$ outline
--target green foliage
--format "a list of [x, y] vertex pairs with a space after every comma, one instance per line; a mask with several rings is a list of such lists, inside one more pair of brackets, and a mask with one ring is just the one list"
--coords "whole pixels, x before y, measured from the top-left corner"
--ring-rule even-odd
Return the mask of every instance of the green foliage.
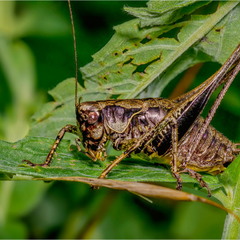
[[[240, 7], [233, 1], [218, 2], [202, 1], [149, 1], [146, 8], [138, 8], [124, 7], [127, 12], [137, 17], [114, 28], [115, 32], [112, 38], [100, 51], [93, 55], [93, 61], [81, 69], [85, 87], [79, 87], [79, 94], [83, 101], [104, 99], [109, 98], [158, 97], [169, 83], [185, 70], [199, 62], [214, 61], [223, 63], [239, 42]], [[43, 162], [58, 131], [66, 124], [75, 124], [74, 105], [74, 85], [71, 78], [62, 82], [55, 88], [49, 92], [53, 99], [34, 114], [29, 136], [15, 143], [0, 141], [1, 153], [0, 167], [1, 179], [32, 179], [32, 177], [49, 177], [80, 176], [97, 177], [104, 168], [114, 156], [110, 156], [106, 162], [100, 163], [94, 163], [83, 154], [78, 152], [73, 143], [74, 137], [69, 135], [61, 144], [51, 166], [47, 168], [22, 166], [22, 159], [27, 159], [36, 162]], [[29, 236], [25, 226], [15, 219], [26, 215], [39, 202], [47, 187], [38, 182], [13, 187], [2, 181], [2, 197], [1, 202], [8, 202], [12, 207], [8, 209], [11, 221], [1, 225], [2, 238], [23, 238]], [[58, 219], [66, 219], [68, 228], [62, 229], [58, 235], [66, 238], [79, 237], [77, 230], [81, 224], [78, 219], [82, 219], [87, 223], [100, 203], [106, 201], [101, 191], [96, 194], [90, 193], [84, 186], [75, 188], [70, 185], [65, 185], [65, 191], [69, 191], [69, 202], [74, 203], [75, 199], [85, 199], [84, 196], [90, 197], [83, 204], [95, 198], [95, 202], [88, 204], [86, 210], [92, 209], [92, 215], [81, 209], [76, 208], [76, 213], [66, 217], [61, 204], [68, 206], [68, 202], [64, 204], [56, 200], [46, 204], [44, 209], [51, 205], [49, 220], [55, 213], [55, 219], [53, 223], [42, 221], [42, 226], [35, 224], [33, 228], [38, 234], [38, 238], [44, 237], [44, 226], [58, 227]], [[8, 38], [0, 36], [0, 55], [6, 59], [4, 68], [12, 79], [19, 78], [19, 83], [13, 82], [14, 96], [28, 97], [27, 103], [37, 101], [34, 97], [33, 80], [29, 80], [29, 84], [20, 91], [18, 87], [21, 80], [28, 81], [34, 67], [29, 50], [23, 42], [11, 45]], [[153, 230], [160, 227], [145, 213], [136, 220], [133, 208], [137, 208], [126, 195], [124, 200], [115, 201], [116, 207], [109, 211], [109, 215], [99, 224], [100, 228], [107, 231], [96, 232], [89, 236], [99, 238], [109, 237], [116, 238], [109, 229], [114, 219], [119, 219], [115, 209], [126, 209], [124, 217], [137, 226], [130, 226], [138, 231], [123, 235], [129, 228], [127, 221], [117, 233], [117, 236], [122, 238], [139, 237], [145, 236], [154, 238], [165, 235]], [[175, 182], [168, 169], [148, 162], [140, 158], [126, 159], [110, 173], [109, 178], [131, 181], [153, 181], [169, 183]], [[60, 25], [66, 27], [66, 21], [57, 15], [49, 13], [47, 17], [42, 14], [46, 12], [33, 7], [34, 11], [22, 20], [16, 21], [20, 25], [13, 24], [12, 37], [49, 34], [63, 34]], [[238, 174], [236, 165], [240, 160], [236, 160], [220, 178], [207, 175], [203, 178], [215, 191], [213, 195], [234, 211], [239, 198], [232, 192], [238, 192]], [[179, 236], [183, 238], [189, 235], [183, 232], [192, 216], [188, 217], [182, 214], [175, 214], [176, 223], [182, 222], [181, 231], [167, 229], [161, 221], [161, 231], [170, 233], [176, 232], [169, 237], [175, 238]], [[231, 226], [235, 226], [231, 236], [236, 236], [237, 228], [233, 219], [229, 216], [225, 233], [226, 238]], [[194, 180], [184, 174], [183, 181], [190, 184], [192, 192]], [[30, 199], [27, 194], [21, 197], [19, 190], [33, 192]], [[39, 219], [44, 219], [43, 215], [48, 216], [48, 211], [37, 212]], [[192, 237], [204, 237], [201, 232], [194, 231]], [[19, 59], [21, 64], [14, 65], [14, 55]], [[32, 106], [24, 115], [23, 124], [27, 124], [25, 119]], [[7, 192], [11, 193], [12, 189], [17, 189], [12, 194], [12, 198], [8, 197]], [[83, 52], [88, 41], [84, 39]], [[46, 79], [52, 79], [47, 70]], [[24, 76], [19, 70], [26, 69]], [[61, 75], [61, 66], [56, 73]], [[220, 187], [225, 187], [225, 195]], [[2, 220], [6, 216], [2, 210]], [[18, 55], [22, 50], [22, 58]], [[9, 232], [13, 235], [3, 235]], [[207, 235], [216, 238], [220, 236]], [[107, 201], [112, 197], [106, 196]], [[68, 48], [69, 43], [63, 46]], [[172, 204], [168, 209], [174, 208]], [[18, 234], [14, 235], [15, 230]]]
[[202, 6], [206, 5], [210, 3], [210, 1], [195, 1], [197, 0], [189, 1], [152, 1], [150, 0], [147, 4], [148, 8], [137, 8], [127, 7], [123, 8], [129, 13], [135, 16], [140, 19], [140, 26], [143, 27], [149, 27], [161, 25], [170, 24], [175, 22], [179, 19], [185, 15], [189, 14], [195, 10], [196, 10]]
[[[203, 52], [209, 55], [208, 50], [212, 48], [210, 56], [214, 56], [213, 60], [221, 62], [222, 58], [226, 59], [238, 43], [238, 35], [235, 31], [231, 31], [231, 36], [229, 35], [230, 31], [226, 31], [230, 18], [234, 19], [234, 23], [238, 25], [239, 19], [239, 8], [237, 8], [224, 18], [237, 4], [236, 2], [226, 2], [213, 13], [204, 15], [192, 14], [189, 20], [184, 20], [166, 25], [160, 25], [153, 27], [139, 28], [139, 19], [130, 21], [115, 27], [116, 32], [112, 38], [104, 48], [97, 53], [93, 55], [93, 61], [81, 69], [85, 82], [85, 86], [87, 90], [106, 94], [106, 98], [112, 95], [120, 95], [119, 98], [130, 98], [135, 97], [148, 86], [158, 77], [158, 83], [162, 85], [161, 80], [170, 70], [172, 78], [182, 71], [198, 62], [204, 61], [202, 54], [193, 54], [190, 49], [194, 43], [196, 51], [200, 47]], [[177, 61], [178, 63], [185, 59], [187, 54], [188, 61], [184, 60], [185, 65], [179, 69], [176, 65], [172, 69], [171, 67]], [[231, 37], [232, 44], [229, 51], [224, 46]], [[215, 28], [220, 20], [222, 20], [221, 26], [221, 31], [216, 31]], [[155, 11], [161, 10], [160, 2], [156, 7]], [[219, 42], [218, 47], [212, 49], [215, 42]], [[168, 9], [168, 13], [175, 10], [171, 4], [173, 9]], [[168, 76], [168, 81], [172, 80]], [[166, 81], [162, 86], [166, 86]], [[211, 32], [217, 32], [215, 35]]]
[[[103, 170], [111, 162], [107, 161], [100, 163], [94, 163], [87, 157], [83, 154], [78, 152], [75, 146], [69, 147], [69, 141], [63, 141], [60, 146], [56, 157], [50, 167], [45, 168], [41, 167], [30, 167], [22, 162], [23, 159], [33, 159], [34, 161], [43, 162], [52, 143], [52, 139], [40, 137], [29, 137], [12, 144], [5, 142], [0, 142], [4, 149], [2, 152], [0, 167], [0, 171], [9, 174], [9, 179], [13, 178], [12, 173], [17, 174], [17, 179], [22, 178], [18, 175], [23, 175], [22, 177], [24, 180], [24, 175], [42, 178], [55, 177], [69, 177], [73, 176], [86, 177], [98, 177]], [[170, 170], [145, 161], [137, 159], [126, 159], [109, 174], [109, 178], [121, 180], [151, 182], [175, 182], [175, 179], [171, 175]], [[204, 179], [206, 180], [213, 189], [221, 187], [217, 177], [206, 175]], [[195, 181], [186, 174], [183, 178], [184, 182], [188, 182], [195, 183]], [[113, 160], [115, 158], [111, 156], [109, 160]], [[2, 175], [3, 179], [7, 179], [5, 175]]]

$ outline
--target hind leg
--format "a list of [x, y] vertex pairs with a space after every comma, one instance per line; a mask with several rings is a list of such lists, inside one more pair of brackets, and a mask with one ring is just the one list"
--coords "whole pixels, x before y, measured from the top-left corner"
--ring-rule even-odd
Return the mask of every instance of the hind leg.
[[191, 169], [187, 168], [185, 168], [185, 169], [180, 172], [183, 173], [187, 173], [193, 178], [197, 180], [202, 188], [206, 188], [207, 192], [208, 192], [208, 196], [211, 197], [211, 190], [207, 184], [202, 178], [202, 175], [198, 173]]

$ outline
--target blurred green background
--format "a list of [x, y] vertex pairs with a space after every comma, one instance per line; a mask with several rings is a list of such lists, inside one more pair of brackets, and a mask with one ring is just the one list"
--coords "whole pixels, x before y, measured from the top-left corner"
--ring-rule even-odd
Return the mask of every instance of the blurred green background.
[[[47, 183], [31, 181], [27, 182], [0, 182], [0, 238], [209, 238], [220, 238], [222, 233], [225, 215], [224, 211], [199, 203], [186, 203], [158, 200], [151, 203], [139, 197], [129, 193], [103, 189], [96, 191], [91, 190], [89, 186], [77, 183], [61, 182]], [[74, 65], [73, 46], [68, 6], [65, 1], [25, 2], [1, 1], [0, 6], [0, 138], [7, 141], [16, 141], [24, 137], [28, 133], [31, 115], [50, 99], [46, 92], [65, 79], [74, 76]], [[79, 65], [82, 66], [91, 61], [91, 56], [107, 43], [114, 31], [112, 27], [132, 18], [122, 10], [124, 5], [135, 6], [145, 6], [145, 1], [82, 1], [80, 2], [72, 2], [76, 28], [79, 61]], [[240, 112], [235, 110], [239, 105], [239, 101], [231, 100], [237, 93], [238, 83], [234, 83], [232, 94], [226, 97], [226, 102], [234, 103], [231, 108], [223, 106], [214, 122], [218, 129], [224, 132], [230, 139], [238, 140], [239, 125], [237, 121]], [[208, 66], [209, 72], [201, 71], [193, 85], [196, 85], [216, 70], [220, 65], [210, 63]], [[221, 127], [223, 125], [221, 119], [223, 115], [228, 115], [229, 129]], [[170, 84], [164, 93], [165, 98], [169, 95], [180, 76], [176, 81]]]

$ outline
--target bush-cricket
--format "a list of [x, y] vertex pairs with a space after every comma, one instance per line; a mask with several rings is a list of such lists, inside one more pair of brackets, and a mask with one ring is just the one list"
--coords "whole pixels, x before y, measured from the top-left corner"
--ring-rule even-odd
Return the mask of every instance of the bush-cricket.
[[[185, 172], [198, 181], [202, 187], [206, 187], [210, 195], [210, 189], [203, 179], [199, 172], [204, 172], [212, 174], [217, 174], [223, 171], [228, 164], [233, 161], [236, 156], [239, 152], [238, 144], [233, 143], [219, 132], [209, 125], [214, 115], [216, 110], [228, 88], [240, 70], [240, 46], [238, 46], [222, 67], [216, 73], [193, 90], [181, 96], [171, 100], [160, 98], [136, 99], [124, 99], [83, 102], [78, 101], [77, 90], [77, 62], [75, 32], [71, 7], [69, 0], [69, 6], [73, 33], [76, 70], [75, 102], [77, 125], [67, 125], [60, 130], [54, 143], [44, 163], [39, 164], [33, 163], [28, 160], [23, 161], [32, 166], [42, 166], [46, 167], [50, 165], [55, 152], [61, 140], [66, 132], [72, 133], [78, 136], [85, 149], [85, 152], [93, 161], [106, 159], [106, 151], [105, 146], [108, 141], [112, 142], [114, 148], [118, 150], [124, 150], [124, 153], [117, 157], [102, 173], [98, 178], [105, 178], [115, 166], [132, 153], [136, 153], [143, 152], [151, 158], [158, 159], [159, 162], [170, 165], [172, 174], [177, 179], [177, 189], [182, 189], [182, 183], [180, 174]], [[206, 119], [201, 118], [200, 115], [211, 95], [220, 85], [224, 85], [220, 92]]]

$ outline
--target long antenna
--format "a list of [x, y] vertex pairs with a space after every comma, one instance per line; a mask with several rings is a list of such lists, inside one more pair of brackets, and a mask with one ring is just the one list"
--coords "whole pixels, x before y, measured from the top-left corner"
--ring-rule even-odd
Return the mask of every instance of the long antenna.
[[78, 104], [78, 95], [77, 97], [78, 89], [78, 60], [77, 51], [76, 38], [74, 22], [73, 17], [72, 9], [70, 0], [68, 0], [68, 3], [70, 15], [71, 21], [72, 31], [73, 39], [74, 53], [75, 69], [75, 106], [79, 105]]

